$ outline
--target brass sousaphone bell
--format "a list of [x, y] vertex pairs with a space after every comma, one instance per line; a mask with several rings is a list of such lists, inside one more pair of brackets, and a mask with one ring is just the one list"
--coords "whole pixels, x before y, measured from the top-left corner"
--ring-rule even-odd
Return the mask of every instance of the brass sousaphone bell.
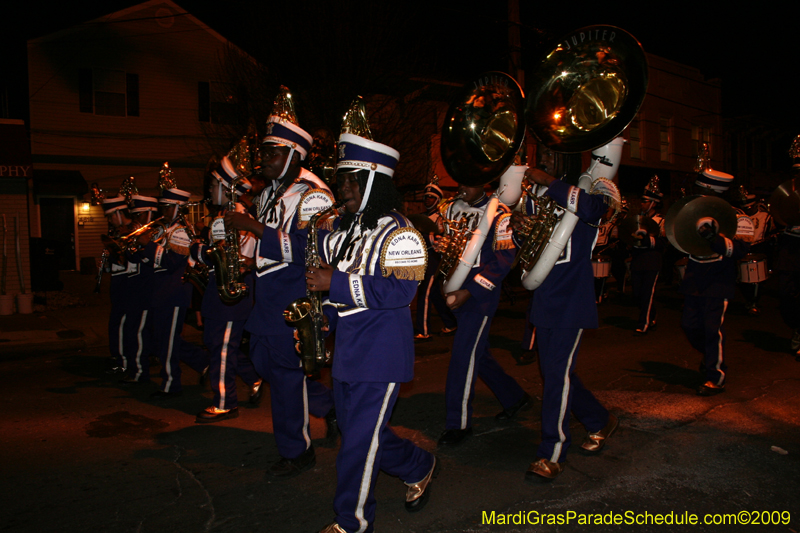
[[473, 187], [485, 184], [500, 176], [510, 165], [524, 137], [525, 127], [523, 118], [524, 106], [524, 95], [516, 80], [503, 72], [486, 72], [476, 80], [465, 85], [457, 98], [448, 110], [441, 135], [441, 151], [443, 163], [448, 174], [459, 183]]
[[604, 145], [620, 134], [635, 116], [645, 96], [648, 83], [648, 63], [642, 47], [632, 35], [615, 26], [597, 25], [575, 30], [561, 39], [543, 58], [538, 69], [529, 77], [527, 103], [517, 82], [505, 73], [489, 72], [466, 84], [448, 110], [441, 134], [441, 152], [444, 165], [449, 175], [459, 183], [471, 186], [486, 184], [502, 175], [511, 164], [523, 140], [526, 126], [536, 139], [556, 152], [573, 153], [589, 151]]
[[721, 198], [709, 196], [688, 196], [674, 203], [669, 209], [665, 218], [665, 231], [668, 239], [673, 246], [682, 252], [701, 257], [713, 255], [709, 242], [700, 236], [697, 232], [698, 222], [703, 218], [712, 218], [718, 222], [719, 233], [731, 238], [736, 234], [738, 225], [736, 212], [731, 205]]

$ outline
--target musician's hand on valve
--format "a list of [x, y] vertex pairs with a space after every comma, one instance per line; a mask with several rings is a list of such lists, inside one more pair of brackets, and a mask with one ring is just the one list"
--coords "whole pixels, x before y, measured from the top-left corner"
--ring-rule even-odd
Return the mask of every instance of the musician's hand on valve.
[[531, 181], [539, 185], [545, 186], [549, 186], [556, 178], [537, 168], [528, 168], [525, 173], [525, 177]]
[[136, 238], [136, 242], [141, 246], [145, 246], [151, 241], [152, 235], [153, 235], [151, 231], [146, 231], [137, 237]]
[[326, 291], [330, 290], [331, 279], [334, 269], [329, 265], [325, 263], [321, 263], [320, 267], [308, 267], [306, 273], [306, 280], [308, 288], [313, 291]]
[[471, 295], [467, 289], [460, 289], [445, 295], [446, 303], [448, 307], [452, 310], [458, 309], [462, 305], [469, 299]]
[[526, 220], [526, 216], [522, 212], [518, 211], [511, 211], [510, 225], [514, 231], [518, 231], [523, 228]]

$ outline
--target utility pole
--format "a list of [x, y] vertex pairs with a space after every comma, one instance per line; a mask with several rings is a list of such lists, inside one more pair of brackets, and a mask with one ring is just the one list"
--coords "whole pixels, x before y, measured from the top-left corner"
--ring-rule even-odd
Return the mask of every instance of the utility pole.
[[521, 24], [520, 19], [519, 0], [508, 0], [508, 37], [509, 59], [509, 74], [516, 79], [522, 89], [525, 85], [524, 74], [521, 64], [521, 43], [520, 34]]

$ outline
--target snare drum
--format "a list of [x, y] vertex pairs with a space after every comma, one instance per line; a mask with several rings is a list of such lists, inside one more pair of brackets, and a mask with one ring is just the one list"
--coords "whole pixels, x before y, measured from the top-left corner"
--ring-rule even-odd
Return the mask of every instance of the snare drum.
[[767, 260], [765, 255], [761, 254], [748, 254], [739, 263], [739, 267], [740, 281], [744, 283], [758, 283], [766, 280], [768, 276], [767, 269]]
[[678, 272], [680, 279], [683, 280], [685, 275], [686, 268], [688, 263], [688, 257], [684, 257], [675, 262], [675, 267]]
[[611, 272], [611, 259], [606, 256], [598, 255], [592, 257], [592, 263], [594, 275], [595, 278], [605, 278], [610, 276]]

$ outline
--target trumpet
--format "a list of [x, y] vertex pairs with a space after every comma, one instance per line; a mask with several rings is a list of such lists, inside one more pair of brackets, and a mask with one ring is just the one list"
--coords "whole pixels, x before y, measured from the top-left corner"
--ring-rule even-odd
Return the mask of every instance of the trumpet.
[[101, 240], [106, 248], [111, 252], [119, 254], [137, 251], [140, 246], [138, 238], [144, 234], [149, 232], [153, 232], [150, 238], [153, 241], [158, 242], [163, 238], [166, 233], [167, 226], [163, 216], [123, 236], [115, 239], [107, 235], [101, 235]]

